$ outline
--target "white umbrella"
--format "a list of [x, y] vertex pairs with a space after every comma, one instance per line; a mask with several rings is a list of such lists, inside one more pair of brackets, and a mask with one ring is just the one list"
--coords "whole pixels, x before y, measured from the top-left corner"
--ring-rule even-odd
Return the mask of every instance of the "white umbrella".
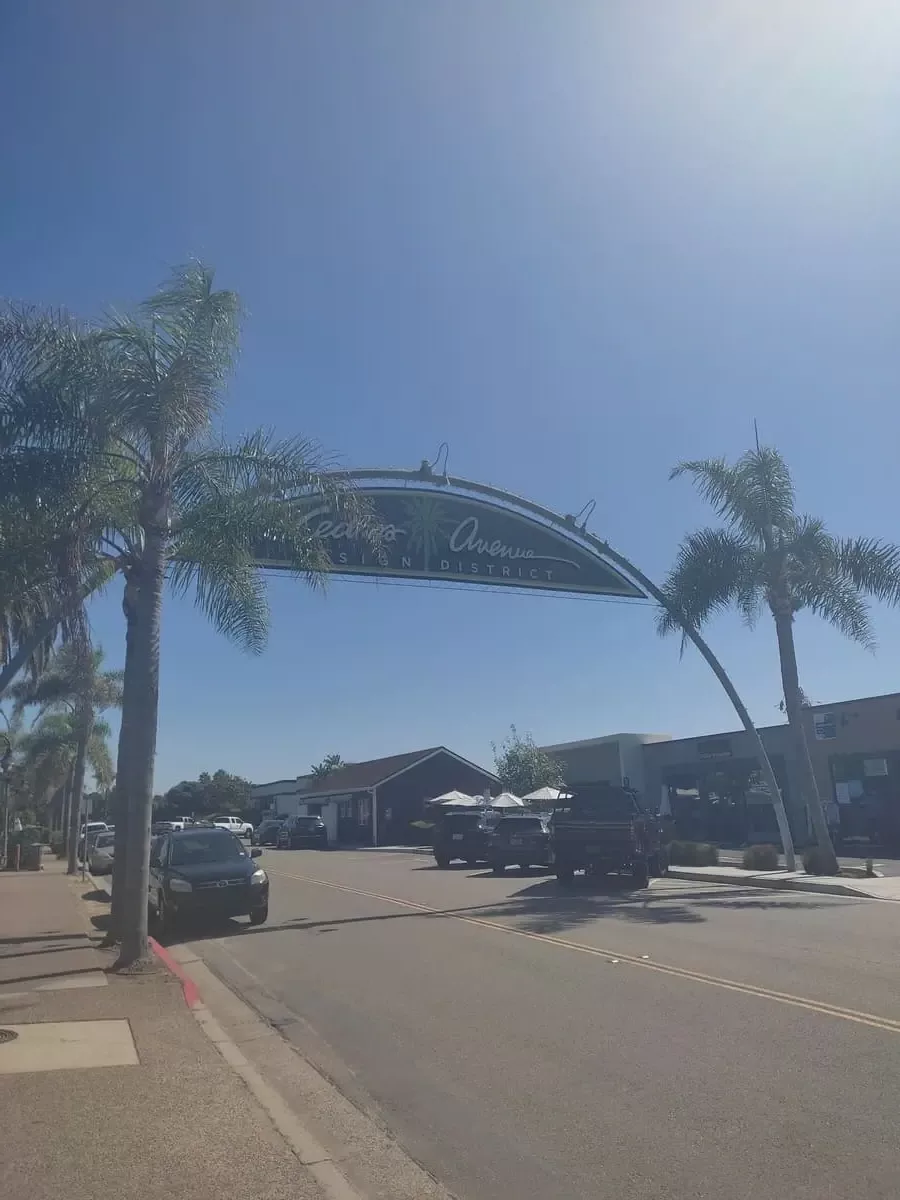
[[481, 803], [480, 797], [475, 797], [461, 792], [457, 790], [452, 790], [433, 799], [430, 803], [445, 805], [470, 806], [475, 806]]
[[560, 789], [547, 786], [537, 789], [523, 797], [526, 802], [552, 803], [562, 799], [570, 799], [570, 794]]
[[490, 807], [495, 808], [515, 808], [524, 807], [524, 801], [510, 792], [504, 792], [489, 801]]

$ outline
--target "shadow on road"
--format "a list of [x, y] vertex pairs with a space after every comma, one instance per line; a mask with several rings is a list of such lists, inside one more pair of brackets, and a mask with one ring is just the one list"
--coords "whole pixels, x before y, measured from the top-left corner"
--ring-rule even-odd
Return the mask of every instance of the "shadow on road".
[[[824, 908], [855, 903], [854, 899], [798, 897], [723, 884], [720, 890], [709, 885], [675, 892], [634, 889], [628, 877], [610, 876], [598, 879], [578, 877], [573, 887], [561, 889], [555, 878], [539, 877], [505, 899], [443, 909], [407, 909], [394, 912], [316, 920], [301, 918], [254, 927], [239, 919], [212, 921], [190, 920], [164, 935], [151, 927], [150, 933], [164, 945], [233, 937], [263, 937], [286, 932], [320, 934], [338, 933], [343, 926], [401, 921], [432, 921], [459, 917], [511, 925], [526, 932], [550, 935], [562, 934], [594, 922], [612, 920], [654, 925], [699, 924], [708, 920], [709, 910], [762, 911]], [[90, 918], [97, 930], [106, 930], [110, 918], [105, 914]], [[480, 870], [468, 876], [473, 880], [494, 878], [491, 873]], [[433, 870], [437, 867], [418, 867], [413, 870]]]

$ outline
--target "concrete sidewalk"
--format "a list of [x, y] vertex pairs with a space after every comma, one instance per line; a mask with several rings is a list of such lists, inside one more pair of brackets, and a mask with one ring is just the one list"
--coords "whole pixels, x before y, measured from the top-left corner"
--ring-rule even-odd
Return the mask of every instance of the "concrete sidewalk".
[[900, 901], [900, 877], [867, 878], [851, 878], [808, 875], [804, 872], [787, 872], [783, 870], [772, 872], [749, 871], [742, 868], [720, 864], [715, 866], [703, 867], [670, 866], [667, 875], [671, 878], [765, 888], [776, 890], [794, 890], [814, 893]]
[[[258, 1200], [322, 1200], [326, 1194], [237, 1074], [228, 1066], [185, 1003], [180, 981], [162, 967], [125, 978], [107, 974], [113, 954], [99, 949], [88, 896], [95, 885], [65, 876], [63, 865], [51, 860], [42, 873], [0, 873], [0, 1027], [18, 1035], [0, 1044], [0, 1195], [38, 1200], [94, 1200], [134, 1192], [146, 1200], [215, 1200], [247, 1193]], [[101, 926], [108, 906], [96, 904], [94, 921]]]

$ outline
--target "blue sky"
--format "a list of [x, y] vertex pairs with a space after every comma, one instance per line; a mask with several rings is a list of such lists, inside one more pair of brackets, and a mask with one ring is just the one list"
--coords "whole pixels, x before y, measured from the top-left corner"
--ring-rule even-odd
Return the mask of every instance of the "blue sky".
[[[268, 0], [263, 4], [160, 0], [152, 5], [0, 2], [0, 97], [5, 113], [0, 198], [0, 287], [7, 295], [91, 315], [146, 295], [173, 263], [198, 254], [216, 266], [221, 284], [240, 290], [248, 310], [242, 357], [228, 399], [226, 429], [235, 433], [261, 424], [314, 437], [350, 465], [415, 466], [447, 440], [453, 473], [508, 488], [566, 513], [596, 499], [591, 528], [661, 577], [683, 533], [710, 518], [685, 482], [666, 479], [679, 458], [738, 453], [751, 444], [753, 418], [793, 465], [801, 504], [839, 532], [898, 538], [898, 332], [900, 12], [891, 0], [747, 2], [478, 0]], [[188, 602], [166, 602], [157, 789], [221, 766], [259, 781], [298, 774], [330, 750], [358, 759], [441, 743], [484, 763], [511, 722], [547, 743], [629, 729], [698, 734], [735, 726], [726, 698], [699, 659], [656, 637], [647, 606], [335, 581], [323, 597], [285, 578], [273, 582], [270, 650], [252, 660], [216, 637]], [[803, 685], [816, 701], [899, 689], [900, 613], [876, 612], [880, 649], [874, 657], [808, 618], [797, 627]], [[779, 683], [773, 633], [723, 617], [709, 633], [759, 723], [778, 721]], [[123, 656], [119, 596], [111, 593], [92, 607], [95, 633], [116, 666]]]

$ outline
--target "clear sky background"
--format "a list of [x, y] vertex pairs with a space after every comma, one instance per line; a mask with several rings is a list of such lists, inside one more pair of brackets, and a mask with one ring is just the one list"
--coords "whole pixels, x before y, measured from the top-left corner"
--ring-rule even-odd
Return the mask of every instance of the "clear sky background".
[[[899, 539], [900, 381], [900, 9], [894, 0], [582, 0], [162, 0], [117, 4], [109, 0], [0, 1], [0, 292], [91, 316], [149, 293], [171, 264], [197, 254], [216, 266], [220, 284], [240, 290], [248, 310], [241, 362], [229, 394], [226, 425], [233, 434], [260, 424], [314, 437], [350, 465], [416, 466], [447, 440], [452, 473], [505, 487], [566, 513], [596, 499], [591, 527], [659, 578], [671, 563], [681, 535], [710, 518], [685, 481], [667, 482], [679, 458], [739, 453], [752, 443], [752, 419], [793, 465], [801, 504], [839, 532]], [[441, 743], [485, 764], [511, 722], [545, 743], [639, 729], [685, 736], [735, 727], [728, 702], [696, 654], [657, 638], [648, 605], [335, 581], [323, 597], [285, 578], [272, 583], [272, 641], [264, 657], [247, 658], [215, 635], [185, 600], [165, 605], [157, 790], [219, 766], [259, 781], [298, 774], [330, 750], [355, 760]], [[802, 685], [816, 702], [900, 689], [900, 612], [878, 611], [875, 657], [809, 618], [797, 623]], [[721, 618], [710, 635], [760, 724], [778, 722], [779, 680], [773, 630]], [[112, 665], [122, 664], [123, 638], [118, 589], [92, 606], [92, 623]]]

